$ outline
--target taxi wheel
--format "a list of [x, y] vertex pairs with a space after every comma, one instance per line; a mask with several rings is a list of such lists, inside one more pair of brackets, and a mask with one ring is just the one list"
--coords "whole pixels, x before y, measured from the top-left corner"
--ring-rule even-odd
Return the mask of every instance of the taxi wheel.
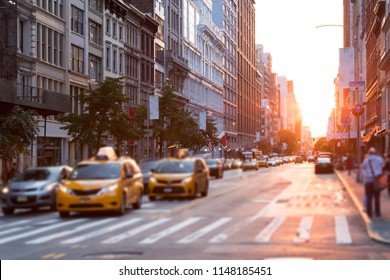
[[195, 199], [197, 197], [198, 191], [198, 187], [196, 184], [194, 188], [194, 193], [192, 194], [191, 199]]
[[155, 201], [156, 199], [156, 197], [154, 196], [148, 196], [149, 201]]
[[59, 214], [60, 218], [65, 218], [69, 217], [70, 213], [66, 211], [60, 211]]
[[201, 191], [201, 196], [204, 197], [206, 197], [208, 195], [209, 183], [208, 181], [207, 181], [205, 189], [202, 193]]
[[6, 215], [11, 215], [13, 214], [15, 209], [13, 208], [7, 207], [3, 207], [2, 210], [3, 214]]
[[140, 209], [142, 204], [142, 192], [140, 189], [139, 194], [137, 198], [137, 201], [136, 202], [132, 204], [132, 207], [135, 209]]
[[124, 215], [126, 211], [126, 199], [125, 194], [122, 194], [121, 202], [120, 207], [116, 212], [117, 215], [120, 216]]

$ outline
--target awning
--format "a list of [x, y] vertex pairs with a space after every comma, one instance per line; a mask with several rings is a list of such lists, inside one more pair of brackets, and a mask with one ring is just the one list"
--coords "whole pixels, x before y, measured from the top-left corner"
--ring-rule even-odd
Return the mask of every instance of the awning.
[[362, 140], [364, 142], [362, 143], [367, 143], [371, 141], [372, 137], [373, 137], [377, 130], [376, 126], [375, 128], [373, 128], [364, 136]]

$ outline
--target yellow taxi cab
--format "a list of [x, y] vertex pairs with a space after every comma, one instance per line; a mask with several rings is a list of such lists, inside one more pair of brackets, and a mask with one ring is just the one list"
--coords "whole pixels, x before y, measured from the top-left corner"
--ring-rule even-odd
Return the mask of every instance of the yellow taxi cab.
[[143, 180], [141, 171], [135, 160], [128, 157], [117, 157], [112, 147], [105, 147], [100, 149], [96, 156], [88, 160], [80, 162], [73, 170], [68, 179], [62, 181], [57, 192], [57, 209], [59, 216], [63, 218], [69, 216], [71, 212], [100, 211], [111, 211], [119, 215], [123, 215], [127, 207], [131, 206], [135, 209], [139, 209], [142, 203], [143, 187]]
[[203, 158], [191, 157], [186, 157], [184, 158], [170, 158], [162, 160], [155, 169], [152, 170], [152, 174], [149, 179], [147, 192], [149, 200], [153, 201], [158, 197], [183, 197], [196, 198], [199, 192], [203, 197], [208, 195], [210, 176], [209, 170], [205, 161]]

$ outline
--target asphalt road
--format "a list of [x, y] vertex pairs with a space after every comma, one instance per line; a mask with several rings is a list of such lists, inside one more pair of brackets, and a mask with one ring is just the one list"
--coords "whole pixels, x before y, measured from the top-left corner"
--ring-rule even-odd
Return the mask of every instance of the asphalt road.
[[77, 214], [68, 219], [60, 219], [56, 212], [42, 209], [38, 212], [25, 211], [17, 211], [15, 215], [6, 217], [0, 214], [0, 259], [69, 259], [73, 260], [86, 259], [135, 259], [139, 260], [234, 259], [250, 260], [263, 259], [312, 259], [341, 260], [390, 259], [389, 246], [372, 241], [368, 236], [363, 223], [355, 206], [335, 174], [314, 174], [314, 167], [312, 163], [295, 164], [291, 163], [282, 166], [266, 168], [255, 171], [230, 170], [225, 172], [223, 179], [212, 179], [208, 196], [204, 198], [173, 200], [158, 200], [150, 203], [146, 196], [141, 210], [129, 209], [123, 217], [117, 217], [106, 214]]

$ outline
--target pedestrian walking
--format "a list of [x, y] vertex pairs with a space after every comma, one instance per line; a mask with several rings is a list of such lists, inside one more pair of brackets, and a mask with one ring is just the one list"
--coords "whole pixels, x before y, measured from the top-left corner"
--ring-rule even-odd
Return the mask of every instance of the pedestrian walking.
[[385, 164], [383, 168], [383, 172], [386, 174], [387, 174], [388, 181], [388, 185], [387, 190], [388, 196], [390, 196], [390, 153], [388, 153], [386, 157]]
[[364, 178], [364, 182], [366, 205], [366, 210], [367, 214], [371, 219], [373, 216], [373, 205], [376, 218], [377, 217], [381, 217], [380, 196], [380, 191], [374, 191], [374, 178], [382, 173], [383, 168], [385, 163], [382, 157], [376, 154], [376, 149], [372, 147], [368, 150], [368, 154], [361, 165], [361, 170], [363, 174]]

